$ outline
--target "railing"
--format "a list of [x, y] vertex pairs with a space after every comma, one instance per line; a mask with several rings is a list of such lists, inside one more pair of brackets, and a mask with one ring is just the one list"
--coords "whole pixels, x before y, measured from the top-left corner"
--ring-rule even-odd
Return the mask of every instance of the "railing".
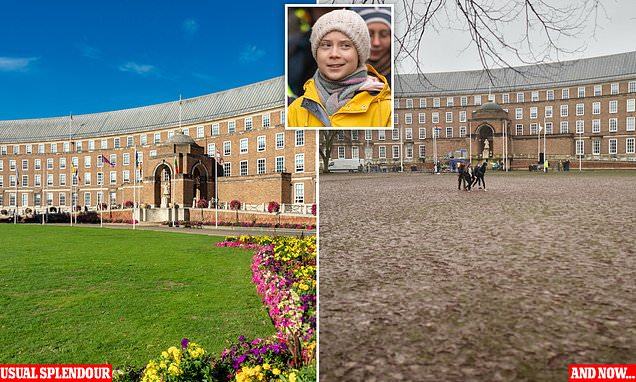
[[[280, 213], [287, 214], [291, 214], [312, 215], [312, 204], [280, 204]], [[267, 212], [267, 203], [257, 204], [253, 204], [243, 203], [238, 211], [253, 212]], [[229, 202], [219, 202], [219, 210], [232, 210]]]

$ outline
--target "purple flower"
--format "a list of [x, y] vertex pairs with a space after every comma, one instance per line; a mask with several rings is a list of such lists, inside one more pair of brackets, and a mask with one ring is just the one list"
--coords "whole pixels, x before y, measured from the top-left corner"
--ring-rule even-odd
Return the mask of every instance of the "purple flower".
[[242, 335], [238, 337], [238, 341], [240, 342], [244, 342], [246, 340], [245, 336]]
[[190, 339], [184, 338], [181, 341], [181, 345], [183, 349], [186, 349], [188, 346], [190, 341], [188, 340]]

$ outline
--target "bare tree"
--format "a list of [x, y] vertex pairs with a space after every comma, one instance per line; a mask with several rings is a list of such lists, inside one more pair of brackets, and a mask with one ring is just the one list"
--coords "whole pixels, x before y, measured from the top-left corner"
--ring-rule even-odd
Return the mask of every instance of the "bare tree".
[[[525, 75], [516, 68], [515, 64], [535, 64], [560, 61], [561, 55], [584, 51], [586, 37], [583, 32], [592, 24], [592, 37], [596, 31], [599, 17], [605, 10], [602, 0], [398, 0], [394, 1], [378, 0], [357, 0], [352, 3], [365, 4], [395, 4], [395, 29], [394, 34], [396, 62], [401, 68], [414, 68], [419, 81], [435, 87], [426, 77], [420, 63], [424, 62], [427, 42], [425, 36], [428, 31], [438, 31], [445, 29], [468, 34], [471, 42], [465, 49], [473, 47], [488, 80], [493, 84], [495, 79], [491, 70], [498, 67], [508, 68], [521, 75]], [[321, 131], [320, 153], [324, 163], [328, 163], [333, 140], [332, 131]], [[351, 4], [351, 1], [330, 0], [318, 2], [336, 4]], [[566, 42], [579, 41], [577, 48], [566, 48]]]

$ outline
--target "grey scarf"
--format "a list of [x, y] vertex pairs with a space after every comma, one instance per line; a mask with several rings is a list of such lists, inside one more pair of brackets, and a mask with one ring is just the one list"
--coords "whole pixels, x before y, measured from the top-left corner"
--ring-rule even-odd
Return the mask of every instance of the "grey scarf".
[[367, 79], [367, 70], [365, 65], [355, 71], [351, 74], [343, 79], [338, 81], [332, 81], [327, 79], [317, 70], [313, 77], [320, 99], [330, 117], [349, 101], [362, 86]]

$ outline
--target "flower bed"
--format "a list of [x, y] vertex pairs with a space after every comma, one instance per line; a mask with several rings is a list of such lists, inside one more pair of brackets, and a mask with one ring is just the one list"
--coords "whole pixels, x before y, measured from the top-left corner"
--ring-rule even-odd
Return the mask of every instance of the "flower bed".
[[252, 260], [252, 279], [276, 329], [276, 333], [265, 339], [256, 338], [250, 341], [242, 336], [233, 344], [222, 352], [219, 357], [212, 357], [197, 345], [183, 338], [180, 350], [173, 346], [150, 362], [141, 373], [128, 370], [117, 375], [115, 381], [171, 382], [184, 381], [202, 381], [241, 382], [262, 381], [307, 382], [316, 380], [315, 359], [316, 336], [316, 242], [313, 236], [304, 238], [255, 236], [226, 237], [217, 247], [236, 247], [256, 250]]
[[[220, 226], [237, 227], [249, 227], [272, 228], [298, 229], [311, 230], [315, 229], [315, 226], [311, 224], [303, 224], [285, 223], [277, 224], [279, 223], [257, 222], [255, 221], [249, 222], [223, 221], [219, 221], [218, 224]], [[177, 225], [183, 226], [187, 223], [191, 225], [208, 226], [214, 226], [216, 222], [212, 221], [196, 221], [192, 220], [190, 221], [176, 221]], [[160, 224], [165, 225], [169, 225], [173, 223], [170, 221], [164, 221]]]

